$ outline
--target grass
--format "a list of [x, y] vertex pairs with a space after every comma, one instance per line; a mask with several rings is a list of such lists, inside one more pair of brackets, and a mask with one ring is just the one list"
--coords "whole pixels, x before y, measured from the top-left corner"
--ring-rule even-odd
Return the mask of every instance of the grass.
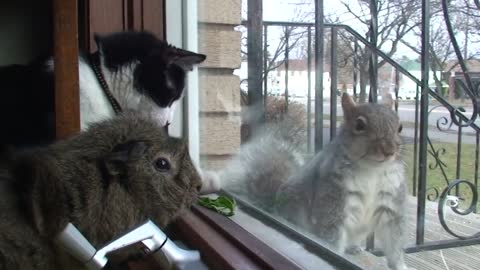
[[[432, 142], [433, 146], [438, 153], [442, 163], [435, 167], [436, 162], [432, 154], [428, 153], [427, 158], [427, 190], [430, 188], [437, 188], [440, 194], [447, 187], [447, 183], [445, 179], [444, 174], [446, 175], [449, 182], [457, 179], [457, 144], [452, 143]], [[461, 160], [458, 180], [459, 179], [463, 179], [474, 183], [475, 169], [475, 145], [470, 145], [464, 144], [462, 147], [460, 156]], [[413, 160], [414, 146], [411, 144], [405, 146], [404, 157], [407, 169], [407, 178], [409, 189], [409, 193], [412, 194], [413, 182]], [[461, 185], [459, 191], [459, 195], [461, 199], [460, 206], [463, 210], [470, 205], [472, 198], [472, 193], [466, 185]], [[434, 190], [430, 190], [427, 194], [434, 194]], [[431, 146], [428, 146], [428, 151], [432, 152]], [[480, 209], [480, 203], [477, 202], [477, 208]], [[442, 173], [441, 166], [443, 169], [444, 173]], [[455, 191], [450, 194], [454, 195]]]

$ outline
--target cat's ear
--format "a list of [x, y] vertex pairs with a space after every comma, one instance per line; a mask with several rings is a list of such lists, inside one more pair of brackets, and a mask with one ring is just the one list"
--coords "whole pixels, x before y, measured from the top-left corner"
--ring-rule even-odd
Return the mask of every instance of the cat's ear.
[[343, 93], [341, 103], [342, 101], [342, 106], [345, 118], [346, 118], [347, 121], [352, 115], [355, 107], [356, 107], [356, 103], [354, 101], [347, 93]]
[[105, 161], [105, 166], [108, 174], [112, 176], [116, 176], [124, 174], [126, 171], [126, 166], [128, 161], [137, 160], [141, 158], [144, 154], [148, 148], [148, 143], [144, 141], [130, 141], [125, 143], [121, 144], [115, 146], [110, 154]]
[[202, 54], [200, 54], [185, 50], [177, 48], [176, 48], [170, 52], [168, 56], [169, 58], [169, 62], [173, 64], [175, 64], [179, 66], [186, 71], [191, 71], [193, 68], [193, 66], [201, 63], [206, 59], [206, 55]]

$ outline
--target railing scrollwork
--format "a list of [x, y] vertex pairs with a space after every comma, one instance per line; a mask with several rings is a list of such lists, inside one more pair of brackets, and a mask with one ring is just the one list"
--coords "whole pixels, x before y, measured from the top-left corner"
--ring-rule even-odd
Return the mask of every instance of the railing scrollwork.
[[[449, 10], [449, 0], [442, 0], [442, 9], [445, 23], [447, 30], [449, 36], [460, 66], [463, 72], [466, 84], [462, 80], [457, 81], [458, 85], [468, 96], [472, 100], [473, 112], [471, 116], [468, 120], [463, 123], [456, 118], [456, 111], [458, 108], [454, 110], [449, 109], [450, 115], [453, 122], [458, 126], [466, 127], [470, 126], [475, 123], [478, 116], [478, 110], [477, 97], [476, 93], [478, 90], [474, 92], [474, 87], [467, 68], [464, 57], [463, 57], [454, 32], [450, 17]], [[475, 0], [475, 4], [479, 10], [480, 6], [478, 0]]]
[[[448, 225], [445, 219], [446, 210], [445, 207], [449, 207], [456, 214], [465, 216], [474, 213], [478, 200], [478, 192], [476, 186], [472, 183], [466, 180], [458, 179], [453, 181], [444, 189], [439, 198], [438, 207], [438, 214], [440, 222], [443, 228], [450, 234], [460, 239], [467, 239], [480, 237], [480, 231], [474, 234], [469, 236], [462, 235], [458, 233], [453, 231]], [[472, 198], [469, 205], [467, 209], [462, 210], [460, 207], [460, 198], [456, 196], [449, 195], [453, 190], [459, 188], [461, 184], [465, 185], [469, 188], [472, 193]]]

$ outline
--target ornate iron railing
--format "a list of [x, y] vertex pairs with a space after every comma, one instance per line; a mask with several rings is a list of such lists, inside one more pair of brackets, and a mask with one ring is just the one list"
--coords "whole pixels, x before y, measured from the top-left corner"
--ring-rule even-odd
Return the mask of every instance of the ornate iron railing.
[[[415, 245], [409, 246], [405, 252], [415, 252], [476, 244], [480, 244], [480, 231], [471, 235], [463, 235], [449, 226], [444, 214], [447, 208], [458, 215], [476, 214], [478, 199], [478, 176], [480, 127], [476, 122], [478, 111], [479, 84], [474, 87], [464, 58], [461, 53], [452, 28], [447, 0], [442, 0], [442, 9], [447, 29], [465, 79], [456, 82], [470, 100], [473, 109], [470, 116], [463, 107], [455, 106], [429, 86], [429, 35], [430, 5], [428, 0], [422, 0], [422, 21], [421, 80], [416, 77], [377, 47], [373, 36], [368, 40], [347, 25], [323, 23], [323, 1], [316, 0], [315, 23], [280, 22], [264, 21], [258, 31], [262, 31], [264, 43], [260, 46], [248, 47], [253, 50], [267, 50], [268, 46], [267, 36], [270, 27], [293, 27], [305, 29], [307, 38], [307, 115], [311, 118], [312, 93], [314, 96], [315, 125], [312, 129], [310, 118], [307, 122], [308, 151], [321, 150], [323, 143], [323, 67], [324, 63], [323, 48], [323, 39], [328, 28], [330, 36], [330, 74], [331, 78], [330, 101], [330, 139], [336, 135], [337, 110], [337, 79], [338, 75], [337, 56], [338, 35], [349, 35], [354, 43], [354, 55], [353, 90], [355, 94], [358, 80], [357, 68], [359, 64], [355, 55], [360, 44], [372, 52], [369, 63], [370, 85], [370, 101], [376, 102], [378, 89], [378, 56], [395, 70], [395, 84], [394, 91], [397, 102], [399, 97], [399, 74], [412, 81], [416, 85], [413, 157], [412, 195], [417, 196], [417, 217]], [[448, 175], [445, 168], [452, 165], [441, 159], [447, 151], [444, 147], [437, 147], [428, 134], [430, 113], [440, 107], [447, 109], [450, 117], [441, 116], [436, 122], [437, 132], [457, 132], [456, 146], [457, 144], [456, 169], [455, 176]], [[453, 239], [425, 242], [425, 218], [427, 201], [438, 201], [438, 219], [444, 230], [451, 235]], [[462, 140], [463, 132], [466, 128], [472, 129], [475, 134], [475, 153], [473, 182], [463, 179], [460, 170], [463, 144]], [[440, 170], [446, 187], [431, 187], [427, 189], [427, 171]], [[286, 48], [284, 57], [285, 81], [285, 95], [287, 107], [289, 92], [289, 62], [288, 37], [286, 37]], [[254, 89], [250, 91], [263, 91], [263, 102], [269, 91], [266, 80], [268, 76], [267, 64], [268, 58], [265, 53], [263, 60], [263, 89]], [[460, 207], [465, 200], [459, 192], [461, 186], [466, 187], [471, 196], [470, 202], [466, 206]], [[315, 92], [311, 88], [312, 60], [315, 60]], [[374, 250], [373, 237], [367, 241], [367, 248], [377, 255], [381, 253]], [[372, 18], [369, 32], [373, 35], [376, 33], [376, 18]], [[315, 53], [312, 59], [312, 43], [315, 39]], [[430, 99], [439, 104], [429, 108]], [[479, 1], [475, 0], [475, 4], [480, 9]], [[429, 165], [427, 156], [433, 160]]]

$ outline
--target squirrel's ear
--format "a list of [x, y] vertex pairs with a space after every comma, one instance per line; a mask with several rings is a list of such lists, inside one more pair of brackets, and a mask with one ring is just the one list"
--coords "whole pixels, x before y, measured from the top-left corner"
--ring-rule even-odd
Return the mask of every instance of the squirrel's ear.
[[382, 96], [382, 100], [380, 104], [384, 105], [385, 106], [390, 109], [393, 109], [394, 101], [394, 100], [391, 94], [389, 93], [384, 93]]
[[347, 93], [343, 93], [342, 98], [342, 106], [344, 113], [345, 117], [349, 118], [348, 117], [352, 114], [352, 112], [356, 105], [354, 101]]
[[112, 176], [116, 176], [125, 173], [126, 165], [127, 161], [139, 159], [143, 156], [145, 152], [148, 147], [146, 141], [130, 141], [125, 143], [116, 145], [113, 149], [111, 154], [106, 158], [105, 162], [105, 166], [108, 174]]

